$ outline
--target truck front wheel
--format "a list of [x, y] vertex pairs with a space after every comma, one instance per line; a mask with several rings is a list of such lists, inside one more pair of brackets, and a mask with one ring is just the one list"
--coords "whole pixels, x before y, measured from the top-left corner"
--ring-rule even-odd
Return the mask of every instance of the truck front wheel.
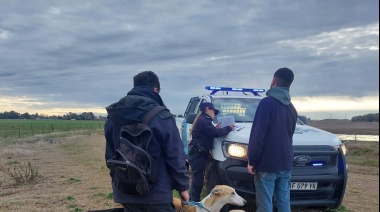
[[221, 183], [221, 181], [218, 173], [217, 166], [217, 162], [213, 161], [214, 162], [211, 162], [208, 169], [207, 181], [206, 186], [208, 195], [216, 185], [220, 185]]
[[[217, 167], [218, 163], [216, 161], [212, 161], [209, 166], [208, 171], [207, 184], [206, 182], [207, 193], [210, 194], [212, 190], [216, 185], [220, 185], [222, 184], [218, 173], [218, 169]], [[221, 212], [225, 212], [229, 211], [229, 205], [227, 204], [219, 211]]]

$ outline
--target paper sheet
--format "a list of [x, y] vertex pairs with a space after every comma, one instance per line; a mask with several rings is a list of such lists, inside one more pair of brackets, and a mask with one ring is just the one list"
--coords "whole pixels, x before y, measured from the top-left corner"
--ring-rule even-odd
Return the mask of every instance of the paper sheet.
[[230, 125], [231, 124], [235, 124], [234, 117], [232, 116], [224, 116], [222, 117], [218, 117], [218, 122], [220, 123], [220, 127], [222, 128]]
[[244, 128], [243, 126], [236, 126], [235, 123], [234, 117], [232, 116], [225, 116], [221, 117], [218, 117], [218, 122], [220, 123], [220, 127], [222, 128], [230, 125], [231, 124], [235, 125], [234, 129], [234, 131], [238, 131]]

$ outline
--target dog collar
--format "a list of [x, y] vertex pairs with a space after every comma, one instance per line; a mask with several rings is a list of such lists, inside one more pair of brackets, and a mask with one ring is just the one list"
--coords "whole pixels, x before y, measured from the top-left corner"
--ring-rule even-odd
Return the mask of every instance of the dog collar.
[[186, 205], [199, 207], [206, 210], [206, 211], [211, 212], [203, 206], [202, 202], [188, 201], [190, 202], [183, 201], [182, 204]]

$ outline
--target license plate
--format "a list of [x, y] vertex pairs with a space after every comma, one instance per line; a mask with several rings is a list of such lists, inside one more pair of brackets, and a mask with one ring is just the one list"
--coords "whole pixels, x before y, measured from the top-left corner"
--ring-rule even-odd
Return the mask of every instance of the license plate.
[[316, 190], [317, 188], [318, 183], [314, 182], [291, 182], [290, 189], [293, 190]]

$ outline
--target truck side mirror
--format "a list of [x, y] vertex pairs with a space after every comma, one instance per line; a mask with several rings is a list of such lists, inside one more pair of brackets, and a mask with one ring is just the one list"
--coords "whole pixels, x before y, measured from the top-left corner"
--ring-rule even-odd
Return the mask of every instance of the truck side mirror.
[[186, 122], [189, 124], [193, 124], [194, 121], [198, 114], [196, 113], [189, 113], [186, 117]]
[[308, 125], [308, 120], [306, 116], [300, 115], [298, 117], [304, 124]]

